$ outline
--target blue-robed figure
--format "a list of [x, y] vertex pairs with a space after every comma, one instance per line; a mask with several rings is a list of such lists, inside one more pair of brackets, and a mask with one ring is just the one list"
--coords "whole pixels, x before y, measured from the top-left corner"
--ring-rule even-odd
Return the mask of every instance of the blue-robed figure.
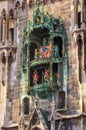
[[58, 45], [55, 45], [54, 48], [54, 57], [59, 57], [59, 49]]

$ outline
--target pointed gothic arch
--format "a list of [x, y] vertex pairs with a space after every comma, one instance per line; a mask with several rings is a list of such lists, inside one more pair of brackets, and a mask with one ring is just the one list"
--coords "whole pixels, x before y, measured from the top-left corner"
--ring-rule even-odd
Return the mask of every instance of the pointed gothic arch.
[[28, 97], [24, 97], [23, 102], [23, 111], [24, 115], [29, 114], [29, 98]]

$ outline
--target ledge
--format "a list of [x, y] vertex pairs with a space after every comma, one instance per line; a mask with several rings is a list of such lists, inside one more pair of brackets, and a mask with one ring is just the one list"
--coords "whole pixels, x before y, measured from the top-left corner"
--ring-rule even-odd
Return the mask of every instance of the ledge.
[[2, 129], [6, 129], [9, 128], [9, 129], [13, 128], [17, 128], [18, 126], [18, 124], [13, 124], [11, 125], [4, 125], [0, 128]]
[[[57, 118], [56, 120], [63, 119], [67, 119], [78, 118], [82, 116], [86, 116], [86, 113], [82, 113], [70, 115], [62, 115], [59, 113], [56, 114], [60, 117], [61, 118]], [[60, 115], [58, 115], [58, 114], [59, 114]]]
[[17, 47], [17, 45], [3, 45], [5, 46], [0, 46], [0, 50], [3, 49], [8, 49], [12, 48], [16, 49]]
[[73, 29], [73, 35], [76, 31], [76, 33], [81, 32], [86, 32], [86, 28], [75, 28], [77, 29]]
[[41, 59], [42, 58], [32, 60], [31, 62], [30, 60], [30, 66], [33, 66], [42, 64], [51, 63], [49, 62], [56, 63], [63, 62], [63, 59], [66, 59], [63, 57], [61, 58], [53, 58]]

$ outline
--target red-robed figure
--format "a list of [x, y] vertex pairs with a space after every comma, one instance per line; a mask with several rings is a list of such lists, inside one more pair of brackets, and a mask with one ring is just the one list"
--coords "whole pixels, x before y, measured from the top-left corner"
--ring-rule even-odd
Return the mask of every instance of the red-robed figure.
[[33, 77], [33, 83], [36, 84], [37, 84], [39, 77], [38, 72], [35, 70], [33, 73], [32, 79]]

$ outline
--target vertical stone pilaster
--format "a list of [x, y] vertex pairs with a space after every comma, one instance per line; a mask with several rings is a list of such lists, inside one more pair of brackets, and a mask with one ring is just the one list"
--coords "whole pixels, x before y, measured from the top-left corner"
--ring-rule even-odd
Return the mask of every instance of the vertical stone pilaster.
[[74, 24], [77, 29], [78, 17], [78, 0], [75, 0], [74, 3]]

